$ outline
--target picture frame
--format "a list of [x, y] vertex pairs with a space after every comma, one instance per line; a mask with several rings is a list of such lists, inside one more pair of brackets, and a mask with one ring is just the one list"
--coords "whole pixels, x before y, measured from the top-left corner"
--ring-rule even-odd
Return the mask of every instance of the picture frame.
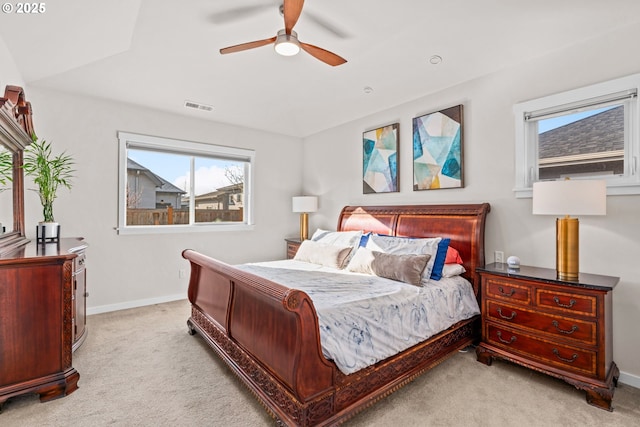
[[398, 163], [399, 123], [395, 123], [367, 131], [363, 132], [363, 194], [399, 192]]
[[413, 118], [413, 191], [455, 188], [464, 188], [463, 147], [463, 104]]

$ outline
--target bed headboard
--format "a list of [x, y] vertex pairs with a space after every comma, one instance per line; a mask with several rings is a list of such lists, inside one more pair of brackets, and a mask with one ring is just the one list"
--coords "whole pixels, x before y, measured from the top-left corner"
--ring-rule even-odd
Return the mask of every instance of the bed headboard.
[[420, 205], [378, 206], [347, 206], [342, 209], [338, 220], [337, 231], [343, 231], [364, 230], [387, 235], [419, 238], [432, 237], [447, 237], [451, 239], [450, 245], [458, 250], [467, 272], [463, 275], [472, 283], [477, 295], [479, 284], [479, 276], [476, 272], [476, 268], [485, 265], [484, 240], [485, 220], [490, 208], [489, 202], [480, 204]]

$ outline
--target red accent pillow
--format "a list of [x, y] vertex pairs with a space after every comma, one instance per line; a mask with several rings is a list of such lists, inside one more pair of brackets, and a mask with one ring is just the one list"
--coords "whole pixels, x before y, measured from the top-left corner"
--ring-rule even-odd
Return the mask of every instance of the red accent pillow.
[[445, 260], [445, 264], [463, 264], [463, 262], [458, 251], [454, 248], [450, 246], [449, 246], [447, 251]]

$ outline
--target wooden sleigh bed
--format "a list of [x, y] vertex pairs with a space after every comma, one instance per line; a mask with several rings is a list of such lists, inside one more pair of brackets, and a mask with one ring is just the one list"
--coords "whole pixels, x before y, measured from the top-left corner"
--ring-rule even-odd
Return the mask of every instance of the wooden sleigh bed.
[[[182, 256], [191, 262], [191, 272], [188, 294], [192, 307], [187, 323], [191, 334], [199, 333], [218, 355], [250, 390], [281, 425], [301, 426], [336, 425], [408, 383], [477, 339], [479, 335], [479, 316], [459, 322], [448, 329], [396, 355], [349, 375], [342, 374], [334, 363], [323, 356], [316, 312], [312, 301], [306, 293], [283, 286], [191, 250], [185, 250]], [[471, 283], [477, 296], [480, 282], [475, 268], [485, 265], [484, 238], [485, 220], [490, 208], [488, 204], [378, 206], [347, 206], [340, 212], [337, 231], [361, 230], [395, 236], [420, 237], [447, 237], [451, 239], [450, 245], [459, 251], [466, 270], [465, 276]]]

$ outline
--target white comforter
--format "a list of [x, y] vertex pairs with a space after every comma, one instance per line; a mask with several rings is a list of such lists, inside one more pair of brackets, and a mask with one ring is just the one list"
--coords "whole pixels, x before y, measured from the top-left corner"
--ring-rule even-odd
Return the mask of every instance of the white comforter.
[[470, 283], [462, 277], [444, 278], [439, 281], [430, 281], [428, 285], [420, 287], [375, 276], [348, 272], [294, 260], [277, 261], [238, 265], [237, 267], [285, 286], [305, 291], [313, 301], [319, 320], [321, 344], [324, 356], [333, 360], [343, 373], [350, 374], [404, 350], [446, 329], [461, 320], [467, 319], [480, 313], [479, 308]]

